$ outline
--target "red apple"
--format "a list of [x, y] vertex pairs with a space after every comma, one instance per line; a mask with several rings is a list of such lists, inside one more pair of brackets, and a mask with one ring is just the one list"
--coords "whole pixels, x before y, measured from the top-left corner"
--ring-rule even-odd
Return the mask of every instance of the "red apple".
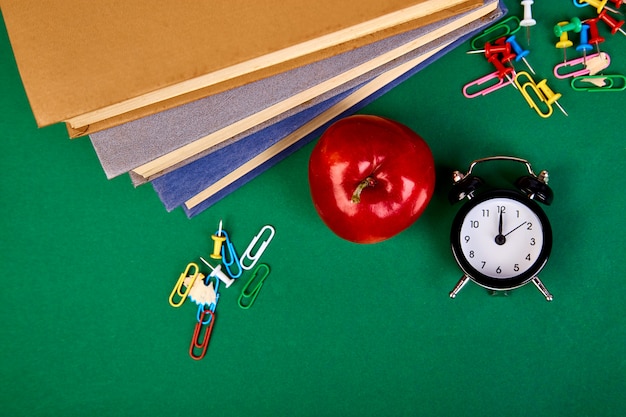
[[322, 135], [312, 151], [309, 162], [309, 183], [313, 203], [321, 219], [335, 234], [349, 241], [360, 243], [376, 243], [392, 237], [412, 225], [425, 209], [433, 194], [435, 183], [435, 165], [430, 149], [424, 140], [409, 128], [395, 121], [372, 115], [354, 115], [339, 120], [330, 126]]

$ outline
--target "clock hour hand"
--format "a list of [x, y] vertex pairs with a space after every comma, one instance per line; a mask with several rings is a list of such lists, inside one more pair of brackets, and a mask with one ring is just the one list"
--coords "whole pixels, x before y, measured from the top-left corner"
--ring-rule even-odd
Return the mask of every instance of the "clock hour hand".
[[528, 222], [526, 221], [524, 221], [524, 222], [510, 231], [506, 234], [503, 236], [507, 236], [524, 225]]
[[503, 213], [504, 212], [500, 211], [498, 229], [498, 234], [495, 238], [495, 242], [499, 245], [503, 245], [506, 241], [505, 235], [502, 234], [503, 222]]

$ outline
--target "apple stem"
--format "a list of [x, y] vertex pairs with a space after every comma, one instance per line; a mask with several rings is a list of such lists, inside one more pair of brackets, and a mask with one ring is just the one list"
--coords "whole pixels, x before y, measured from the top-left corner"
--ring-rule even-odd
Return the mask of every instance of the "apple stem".
[[366, 187], [370, 187], [374, 186], [376, 182], [374, 178], [370, 176], [368, 176], [359, 183], [352, 196], [351, 201], [353, 203], [359, 203], [361, 199], [360, 197], [361, 193]]

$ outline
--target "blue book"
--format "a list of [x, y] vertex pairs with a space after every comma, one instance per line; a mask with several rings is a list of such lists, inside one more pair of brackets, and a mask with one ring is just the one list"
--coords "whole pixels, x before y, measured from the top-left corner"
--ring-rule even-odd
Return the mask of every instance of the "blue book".
[[474, 33], [493, 23], [505, 13], [500, 7], [488, 14], [488, 18], [475, 21], [471, 24], [447, 35], [422, 50], [420, 55], [366, 82], [360, 84], [247, 136], [234, 143], [213, 152], [155, 179], [151, 183], [168, 211], [182, 206], [188, 216], [193, 217], [316, 138], [333, 122], [355, 112], [408, 78], [450, 50], [466, 40]]
[[482, 6], [465, 13], [455, 15], [427, 26], [387, 38], [356, 49], [215, 95], [89, 135], [105, 173], [110, 178], [130, 171], [134, 185], [141, 184], [250, 135], [283, 119], [360, 85], [378, 75], [422, 54], [425, 45], [472, 21], [484, 16], [496, 7], [497, 0], [486, 0]]

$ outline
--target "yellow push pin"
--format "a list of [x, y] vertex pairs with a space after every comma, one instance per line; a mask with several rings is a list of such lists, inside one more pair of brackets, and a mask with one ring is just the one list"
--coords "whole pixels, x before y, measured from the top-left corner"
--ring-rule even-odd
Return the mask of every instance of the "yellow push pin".
[[537, 87], [541, 93], [542, 93], [546, 100], [546, 104], [549, 106], [554, 103], [561, 111], [565, 116], [568, 116], [567, 112], [563, 108], [558, 101], [562, 96], [560, 93], [555, 93], [547, 84], [547, 80], [543, 78], [543, 80], [536, 84]]
[[211, 236], [212, 240], [213, 238], [214, 246], [213, 253], [209, 255], [212, 259], [221, 260], [222, 258], [221, 252], [222, 244], [225, 242], [226, 238], [222, 231], [222, 220], [220, 220], [219, 227], [217, 233]]

